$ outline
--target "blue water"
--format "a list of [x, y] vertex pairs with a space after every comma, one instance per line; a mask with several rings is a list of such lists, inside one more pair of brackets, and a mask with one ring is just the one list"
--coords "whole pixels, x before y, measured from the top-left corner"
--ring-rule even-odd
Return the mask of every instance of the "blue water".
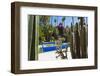
[[[47, 52], [56, 50], [55, 42], [45, 42], [44, 44], [43, 42], [42, 48], [41, 48], [43, 52]], [[61, 47], [63, 48], [61, 49], [68, 48], [69, 44], [68, 46], [68, 43], [63, 43]], [[45, 45], [50, 44], [50, 46], [47, 46]]]

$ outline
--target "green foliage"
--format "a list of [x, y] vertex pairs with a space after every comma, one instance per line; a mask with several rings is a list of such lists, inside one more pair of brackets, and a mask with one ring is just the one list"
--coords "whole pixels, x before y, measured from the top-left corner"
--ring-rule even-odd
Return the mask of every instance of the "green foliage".
[[63, 17], [62, 20], [63, 25], [65, 26], [65, 21], [66, 17]]
[[65, 21], [65, 17], [63, 17], [62, 20], [63, 23]]

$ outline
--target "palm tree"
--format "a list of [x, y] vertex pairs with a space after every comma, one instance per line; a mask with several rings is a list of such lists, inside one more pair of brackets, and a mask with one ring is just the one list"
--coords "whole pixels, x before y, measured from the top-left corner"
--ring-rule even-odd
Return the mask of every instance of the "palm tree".
[[56, 18], [54, 19], [55, 25], [56, 27], [57, 25], [57, 19]]
[[62, 20], [64, 27], [65, 25], [65, 21], [66, 17], [63, 17]]
[[50, 20], [50, 16], [39, 16], [40, 24], [40, 25], [44, 25], [45, 26], [46, 24], [47, 26]]

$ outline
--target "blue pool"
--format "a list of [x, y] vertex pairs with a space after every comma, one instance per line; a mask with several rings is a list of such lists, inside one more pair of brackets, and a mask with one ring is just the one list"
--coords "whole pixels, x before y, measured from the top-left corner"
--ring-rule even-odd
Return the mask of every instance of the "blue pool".
[[[43, 42], [42, 44], [42, 48], [41, 48], [43, 52], [47, 52], [56, 50], [55, 42]], [[67, 43], [62, 43], [62, 47], [61, 45], [62, 49], [67, 48], [68, 48], [69, 44]]]

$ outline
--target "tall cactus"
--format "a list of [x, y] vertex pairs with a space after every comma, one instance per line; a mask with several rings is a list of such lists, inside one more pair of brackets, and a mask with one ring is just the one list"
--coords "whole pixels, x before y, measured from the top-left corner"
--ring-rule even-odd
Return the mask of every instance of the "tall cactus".
[[70, 47], [72, 58], [75, 59], [76, 58], [75, 54], [75, 50], [73, 44], [73, 33], [72, 35], [73, 31], [73, 27], [71, 23], [70, 35]]
[[86, 40], [87, 42], [86, 37], [86, 30], [84, 26], [83, 29], [83, 42], [84, 40], [83, 48], [84, 46], [83, 50], [84, 48], [83, 55], [82, 54], [83, 58], [87, 58], [88, 57], [87, 54], [87, 46], [86, 42], [87, 44]]
[[86, 45], [87, 47], [86, 42], [86, 31], [84, 26], [83, 28], [84, 22], [84, 18], [83, 17], [79, 17], [80, 21], [80, 27], [81, 25], [80, 32], [80, 46], [81, 50], [80, 48], [81, 56], [83, 58], [87, 58], [87, 49]]
[[30, 23], [31, 27], [33, 25], [32, 29], [33, 27], [32, 33], [32, 37], [31, 41], [30, 50], [29, 55], [30, 53], [29, 58], [29, 60], [36, 60], [37, 59], [36, 55], [37, 57], [36, 52], [35, 50], [34, 52], [35, 48], [35, 37], [34, 39], [35, 35], [35, 32], [34, 34], [35, 30], [34, 31], [36, 22], [35, 19], [36, 21], [36, 16], [31, 16], [31, 19], [29, 19], [34, 21]]
[[76, 56], [78, 58], [80, 58], [80, 39], [78, 29], [78, 23], [76, 23], [76, 26], [74, 34], [75, 32], [75, 44]]

